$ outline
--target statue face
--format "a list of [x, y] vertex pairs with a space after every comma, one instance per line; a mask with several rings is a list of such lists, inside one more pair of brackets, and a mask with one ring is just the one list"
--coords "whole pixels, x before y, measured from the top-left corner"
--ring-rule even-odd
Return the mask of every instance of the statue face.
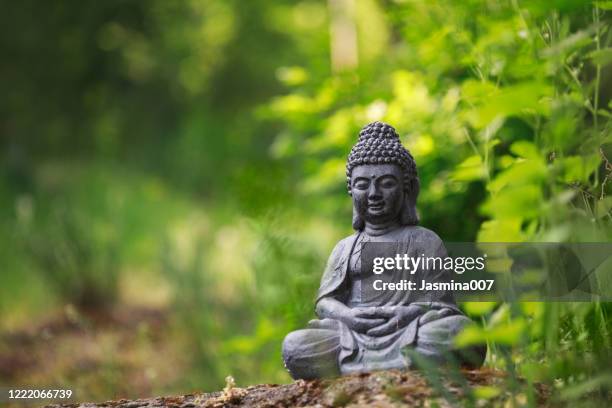
[[354, 208], [361, 217], [367, 222], [371, 224], [381, 224], [399, 219], [404, 197], [402, 174], [400, 167], [394, 164], [367, 164], [355, 167], [352, 171], [351, 178], [351, 189]]

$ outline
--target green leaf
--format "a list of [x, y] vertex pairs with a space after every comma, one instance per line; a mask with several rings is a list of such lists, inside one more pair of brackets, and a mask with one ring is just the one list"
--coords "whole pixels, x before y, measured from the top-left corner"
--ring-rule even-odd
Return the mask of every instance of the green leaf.
[[461, 98], [466, 102], [473, 105], [480, 104], [485, 102], [495, 95], [499, 93], [499, 88], [496, 87], [494, 83], [487, 81], [478, 81], [470, 79], [463, 82], [461, 90]]
[[483, 211], [493, 216], [501, 218], [511, 218], [520, 217], [524, 219], [536, 218], [540, 214], [542, 199], [542, 191], [540, 187], [532, 184], [521, 185], [505, 189], [492, 196], [482, 207]]
[[515, 162], [512, 166], [506, 169], [497, 175], [494, 180], [487, 184], [487, 188], [491, 193], [495, 194], [501, 191], [505, 188], [513, 186], [523, 186], [527, 184], [537, 185], [546, 178], [547, 169], [542, 159], [539, 160], [524, 160]]
[[511, 321], [502, 323], [490, 328], [484, 328], [474, 325], [468, 326], [455, 337], [455, 345], [460, 348], [487, 342], [493, 342], [498, 344], [511, 345], [517, 344], [525, 333], [528, 327], [524, 319], [519, 318]]
[[487, 174], [487, 170], [479, 155], [472, 155], [459, 164], [456, 169], [452, 172], [451, 178], [456, 181], [471, 181], [475, 180], [484, 179]]
[[561, 174], [561, 180], [567, 183], [578, 181], [586, 182], [591, 174], [595, 171], [601, 162], [600, 156], [595, 154], [596, 155], [582, 156], [571, 156], [562, 158], [556, 160], [554, 166]]
[[612, 196], [610, 197], [605, 197], [601, 200], [598, 200], [596, 206], [596, 210], [597, 218], [603, 218], [612, 215]]
[[481, 316], [486, 314], [490, 312], [496, 306], [497, 302], [465, 302], [463, 305], [464, 310], [470, 315], [475, 316]]
[[597, 65], [604, 66], [612, 62], [612, 48], [608, 47], [603, 49], [592, 51], [586, 56], [591, 59], [593, 63]]
[[544, 308], [541, 302], [522, 302], [521, 304], [520, 302], [520, 307], [523, 313], [527, 316], [539, 316], [543, 314]]
[[511, 152], [522, 158], [540, 160], [541, 156], [536, 146], [532, 143], [528, 141], [519, 141], [512, 144], [510, 148]]
[[609, 112], [603, 109], [600, 109], [596, 112], [600, 115], [608, 118], [612, 118], [612, 114]]
[[497, 397], [501, 392], [502, 391], [498, 388], [493, 386], [476, 386], [473, 390], [474, 396], [475, 398], [488, 400]]
[[514, 218], [495, 219], [493, 220], [483, 222], [478, 233], [478, 242], [520, 242], [524, 240], [523, 234], [521, 231], [521, 222], [522, 220], [519, 216]]
[[510, 322], [504, 323], [489, 330], [487, 337], [490, 341], [500, 344], [512, 345], [517, 344], [522, 336], [526, 332], [527, 326], [525, 319], [520, 318]]
[[459, 348], [466, 347], [478, 344], [482, 344], [486, 342], [487, 338], [486, 333], [484, 329], [475, 325], [471, 325], [466, 327], [455, 337], [454, 341], [455, 345]]
[[[473, 92], [470, 96], [474, 102], [479, 103], [471, 109], [467, 110], [465, 114], [467, 120], [475, 127], [481, 129], [487, 126], [493, 121], [497, 119], [525, 113], [534, 113], [547, 116], [551, 110], [548, 102], [548, 98], [553, 92], [553, 88], [547, 83], [532, 81], [528, 81], [505, 87], [496, 92], [491, 91], [490, 84], [482, 89], [473, 85], [465, 88]], [[477, 91], [484, 92], [480, 95]]]
[[545, 57], [556, 56], [569, 53], [574, 50], [585, 46], [591, 44], [592, 41], [590, 37], [595, 28], [593, 25], [587, 29], [579, 31], [571, 35], [556, 43], [542, 52], [542, 55]]

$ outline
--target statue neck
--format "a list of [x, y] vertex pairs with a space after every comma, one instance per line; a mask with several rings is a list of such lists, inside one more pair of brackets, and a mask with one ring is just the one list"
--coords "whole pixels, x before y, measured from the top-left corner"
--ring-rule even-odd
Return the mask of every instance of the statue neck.
[[401, 226], [399, 220], [393, 220], [386, 223], [374, 224], [366, 222], [365, 225], [364, 231], [367, 235], [374, 236], [378, 236], [386, 234], [400, 227]]

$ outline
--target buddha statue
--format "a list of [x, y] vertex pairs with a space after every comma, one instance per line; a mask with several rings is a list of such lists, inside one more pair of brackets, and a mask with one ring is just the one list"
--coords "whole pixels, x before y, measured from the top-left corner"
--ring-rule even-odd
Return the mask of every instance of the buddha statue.
[[[348, 191], [353, 203], [353, 226], [355, 233], [337, 243], [328, 260], [315, 301], [315, 310], [318, 318], [309, 322], [307, 328], [291, 332], [285, 337], [282, 347], [282, 355], [285, 366], [294, 379], [312, 379], [385, 369], [408, 369], [414, 366], [408, 349], [441, 365], [451, 359], [463, 365], [475, 367], [482, 365], [486, 354], [486, 345], [457, 349], [454, 345], [454, 337], [471, 321], [457, 306], [451, 293], [443, 293], [426, 299], [409, 291], [384, 291], [375, 293], [364, 289], [370, 278], [362, 273], [361, 262], [362, 247], [369, 242], [395, 243], [400, 251], [415, 256], [446, 256], [445, 245], [435, 233], [418, 225], [416, 203], [420, 188], [415, 161], [408, 150], [404, 148], [394, 128], [380, 121], [366, 125], [360, 132], [359, 138], [349, 154], [346, 168]], [[436, 281], [447, 279], [447, 270], [419, 270], [425, 280]], [[395, 271], [394, 279], [402, 279], [409, 271]]]

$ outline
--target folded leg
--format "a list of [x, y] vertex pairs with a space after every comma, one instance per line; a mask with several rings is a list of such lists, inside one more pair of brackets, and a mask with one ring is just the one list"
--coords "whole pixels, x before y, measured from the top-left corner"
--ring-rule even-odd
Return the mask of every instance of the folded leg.
[[430, 312], [424, 315], [417, 331], [415, 351], [421, 355], [440, 363], [446, 362], [449, 358], [449, 354], [457, 362], [462, 365], [473, 367], [480, 367], [483, 363], [486, 356], [486, 344], [478, 345], [462, 348], [457, 348], [454, 344], [454, 340], [458, 333], [472, 321], [465, 316], [455, 314], [450, 316], [438, 317], [445, 315], [442, 313], [437, 316]]
[[310, 322], [309, 327], [326, 327], [324, 328], [311, 328], [294, 331], [290, 333], [285, 337], [282, 348], [282, 354], [285, 365], [293, 379], [309, 379], [338, 376], [340, 373], [338, 365], [338, 356], [340, 349], [340, 336], [338, 330], [334, 330], [334, 325], [330, 324], [325, 324], [324, 321], [317, 321], [322, 323]]

